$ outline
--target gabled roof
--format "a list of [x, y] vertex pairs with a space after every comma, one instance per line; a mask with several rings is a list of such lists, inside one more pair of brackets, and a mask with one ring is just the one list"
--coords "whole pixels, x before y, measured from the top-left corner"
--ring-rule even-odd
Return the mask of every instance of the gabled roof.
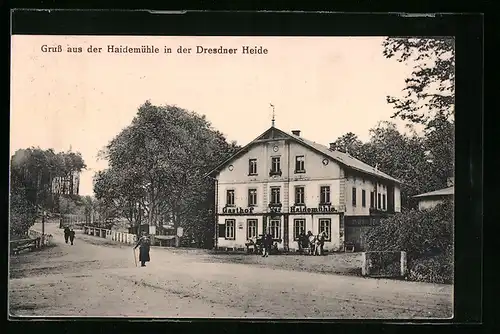
[[384, 179], [399, 183], [402, 183], [400, 181], [361, 161], [345, 153], [331, 150], [325, 146], [296, 135], [282, 131], [274, 127], [271, 127], [232, 156], [220, 164], [206, 175], [207, 176], [219, 171], [226, 165], [242, 154], [248, 151], [250, 147], [267, 139], [289, 139], [311, 149], [316, 152], [352, 169]]
[[434, 191], [426, 193], [413, 196], [415, 198], [419, 198], [437, 196], [449, 196], [454, 195], [454, 187], [449, 187], [447, 188], [441, 189]]

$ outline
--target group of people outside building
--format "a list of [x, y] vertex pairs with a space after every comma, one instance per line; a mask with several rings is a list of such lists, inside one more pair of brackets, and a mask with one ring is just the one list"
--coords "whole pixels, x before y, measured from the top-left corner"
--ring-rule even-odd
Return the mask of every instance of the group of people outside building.
[[313, 235], [311, 231], [308, 231], [306, 235], [303, 229], [299, 235], [297, 240], [298, 244], [298, 249], [300, 253], [303, 253], [306, 248], [310, 255], [323, 255], [324, 253], [323, 249], [326, 237], [325, 233], [323, 232], [317, 235]]
[[[325, 242], [326, 236], [324, 232], [317, 235], [313, 235], [311, 231], [308, 231], [306, 235], [304, 230], [302, 230], [299, 235], [297, 240], [299, 253], [304, 253], [305, 250], [307, 250], [307, 254], [314, 255], [324, 255], [323, 247]], [[277, 250], [277, 243], [269, 232], [250, 239], [246, 244], [248, 252], [252, 249], [254, 252], [261, 253], [263, 257], [268, 257], [272, 250]]]

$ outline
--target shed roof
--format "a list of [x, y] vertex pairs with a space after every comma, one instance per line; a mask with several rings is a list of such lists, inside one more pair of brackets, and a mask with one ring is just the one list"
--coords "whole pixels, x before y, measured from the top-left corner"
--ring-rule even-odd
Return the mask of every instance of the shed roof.
[[454, 195], [454, 187], [449, 187], [447, 188], [441, 189], [434, 191], [414, 196], [412, 197], [417, 198], [429, 197], [438, 196], [450, 196]]

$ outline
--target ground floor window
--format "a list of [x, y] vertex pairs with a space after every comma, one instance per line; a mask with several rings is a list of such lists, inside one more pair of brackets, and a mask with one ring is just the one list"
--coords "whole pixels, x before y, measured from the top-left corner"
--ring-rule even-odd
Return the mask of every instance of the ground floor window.
[[248, 219], [247, 222], [247, 239], [251, 239], [252, 238], [257, 237], [257, 219]]
[[274, 240], [275, 239], [279, 239], [280, 237], [280, 221], [278, 220], [271, 220], [270, 223], [270, 233]]
[[324, 239], [328, 241], [331, 240], [331, 219], [319, 219], [319, 234], [323, 232], [325, 233], [326, 239]]
[[305, 234], [305, 219], [294, 219], [293, 238], [296, 242], [297, 241], [301, 232], [304, 232]]
[[225, 238], [228, 239], [235, 239], [235, 219], [226, 219], [225, 224]]

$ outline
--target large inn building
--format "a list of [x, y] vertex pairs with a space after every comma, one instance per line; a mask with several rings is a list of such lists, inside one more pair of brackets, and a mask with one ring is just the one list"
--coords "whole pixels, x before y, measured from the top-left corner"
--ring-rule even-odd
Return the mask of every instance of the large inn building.
[[215, 205], [216, 241], [216, 249], [243, 250], [248, 239], [261, 234], [268, 229], [278, 244], [278, 248], [285, 251], [293, 251], [298, 249], [297, 239], [301, 230], [315, 234], [326, 232], [325, 250], [334, 251], [342, 250], [346, 241], [354, 242], [357, 250], [363, 249], [362, 230], [378, 222], [382, 216], [400, 211], [400, 188], [398, 180], [346, 154], [305, 139], [300, 135], [300, 131], [293, 131], [289, 134], [273, 126], [266, 131], [208, 174], [216, 183]]

